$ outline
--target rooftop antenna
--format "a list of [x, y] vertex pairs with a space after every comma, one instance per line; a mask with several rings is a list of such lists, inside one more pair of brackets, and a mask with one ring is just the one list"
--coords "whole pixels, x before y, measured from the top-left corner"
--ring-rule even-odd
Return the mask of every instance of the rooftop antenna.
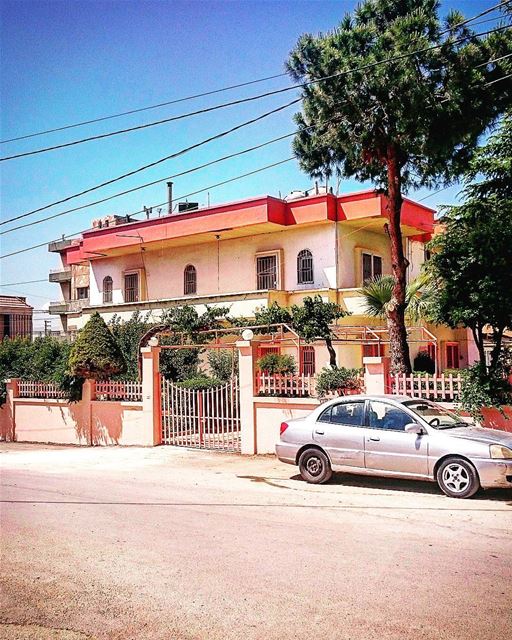
[[208, 207], [210, 207], [210, 193], [208, 190], [207, 195], [207, 199]]
[[173, 198], [173, 183], [174, 182], [171, 181], [167, 182], [168, 196], [168, 213], [171, 214], [173, 209], [173, 202], [172, 204]]

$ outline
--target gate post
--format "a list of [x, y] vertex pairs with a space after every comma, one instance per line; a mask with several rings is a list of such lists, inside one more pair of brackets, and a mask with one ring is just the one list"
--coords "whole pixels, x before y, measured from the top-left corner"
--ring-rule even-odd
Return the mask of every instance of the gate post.
[[145, 443], [149, 445], [156, 445], [161, 444], [162, 435], [161, 412], [161, 385], [159, 367], [159, 363], [160, 347], [155, 346], [141, 348], [142, 362], [142, 393], [145, 431], [144, 438]]
[[255, 349], [254, 342], [249, 340], [242, 340], [235, 342], [238, 349], [239, 367], [240, 420], [241, 454], [254, 455], [256, 451], [255, 422], [254, 413], [254, 357]]
[[373, 395], [373, 394], [380, 395], [392, 392], [390, 380], [390, 357], [363, 357], [364, 371], [365, 390], [366, 394]]

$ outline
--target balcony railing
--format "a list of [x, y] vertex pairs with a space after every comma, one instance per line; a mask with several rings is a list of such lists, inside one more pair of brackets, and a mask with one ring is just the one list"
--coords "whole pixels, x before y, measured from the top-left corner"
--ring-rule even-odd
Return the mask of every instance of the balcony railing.
[[89, 298], [84, 299], [64, 301], [54, 301], [50, 302], [49, 309], [50, 314], [54, 314], [75, 313], [80, 311], [85, 307], [89, 306]]

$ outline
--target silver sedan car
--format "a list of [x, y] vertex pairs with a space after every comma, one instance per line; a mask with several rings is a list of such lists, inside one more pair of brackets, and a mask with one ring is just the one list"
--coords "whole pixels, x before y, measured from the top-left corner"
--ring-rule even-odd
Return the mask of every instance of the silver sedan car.
[[359, 396], [337, 398], [321, 405], [305, 418], [289, 420], [281, 424], [280, 443], [276, 445], [277, 457], [283, 462], [298, 466], [302, 477], [308, 482], [318, 484], [327, 482], [334, 471], [357, 474], [418, 479], [437, 482], [442, 491], [449, 496], [459, 498], [471, 497], [481, 488], [512, 488], [512, 434], [475, 426], [462, 421], [460, 417], [430, 401], [402, 396]]

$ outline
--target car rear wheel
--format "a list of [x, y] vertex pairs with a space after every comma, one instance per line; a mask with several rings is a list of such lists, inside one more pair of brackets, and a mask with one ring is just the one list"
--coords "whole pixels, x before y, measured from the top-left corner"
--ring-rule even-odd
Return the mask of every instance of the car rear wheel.
[[320, 450], [312, 448], [304, 451], [299, 458], [299, 468], [301, 476], [306, 482], [314, 484], [320, 484], [325, 483], [332, 477], [332, 469], [328, 457]]
[[456, 498], [468, 498], [474, 495], [480, 487], [478, 475], [473, 465], [463, 458], [454, 457], [446, 460], [440, 465], [437, 471], [437, 482], [442, 491], [448, 496]]

